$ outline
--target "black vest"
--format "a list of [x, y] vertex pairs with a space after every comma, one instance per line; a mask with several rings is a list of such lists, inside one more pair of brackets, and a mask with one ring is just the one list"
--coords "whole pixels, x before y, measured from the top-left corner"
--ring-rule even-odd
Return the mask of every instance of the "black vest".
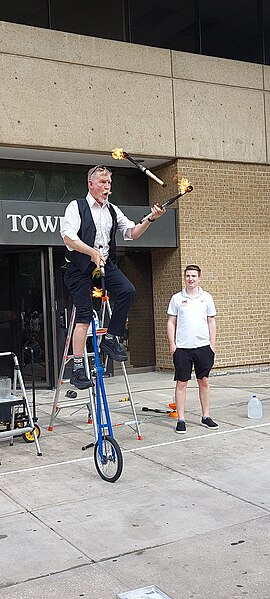
[[[81, 225], [77, 236], [85, 243], [91, 247], [94, 247], [96, 232], [96, 228], [89, 205], [85, 197], [76, 200], [78, 205], [79, 212], [81, 220]], [[75, 250], [72, 251], [66, 250], [66, 257], [68, 261], [77, 266], [82, 273], [92, 272], [97, 265], [91, 260], [90, 256], [88, 256]], [[109, 248], [109, 258], [114, 262], [116, 262], [116, 244], [115, 237], [117, 229], [117, 218], [116, 213], [111, 204], [107, 204], [112, 218], [112, 226], [110, 234]]]

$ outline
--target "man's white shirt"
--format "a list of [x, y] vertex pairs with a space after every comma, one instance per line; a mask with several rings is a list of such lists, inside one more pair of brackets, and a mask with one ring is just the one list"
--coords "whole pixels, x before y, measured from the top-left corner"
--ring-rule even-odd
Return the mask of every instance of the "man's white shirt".
[[206, 292], [199, 288], [197, 296], [193, 298], [187, 294], [186, 289], [173, 295], [169, 304], [167, 314], [173, 316], [177, 317], [175, 344], [179, 348], [184, 348], [189, 349], [206, 346], [210, 343], [208, 322], [206, 317], [212, 317], [216, 316], [216, 311], [213, 299], [210, 293]]
[[[109, 249], [110, 233], [112, 225], [112, 218], [108, 208], [107, 202], [100, 206], [89, 192], [87, 193], [86, 199], [89, 205], [96, 229], [96, 234], [94, 246], [95, 249], [102, 247], [102, 253], [106, 259], [109, 254]], [[61, 227], [61, 235], [63, 239], [65, 235], [72, 240], [79, 240], [78, 234], [81, 224], [81, 220], [79, 212], [77, 200], [74, 200], [67, 206]], [[129, 220], [117, 206], [113, 204], [111, 204], [116, 213], [117, 221], [117, 229], [120, 230], [125, 241], [132, 240], [131, 235], [131, 230], [135, 225], [134, 221]], [[67, 246], [69, 250], [73, 249]]]

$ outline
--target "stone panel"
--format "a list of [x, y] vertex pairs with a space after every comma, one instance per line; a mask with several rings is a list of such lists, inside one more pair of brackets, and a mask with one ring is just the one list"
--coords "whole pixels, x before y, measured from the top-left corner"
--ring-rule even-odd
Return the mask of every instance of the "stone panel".
[[23, 57], [2, 55], [1, 68], [1, 79], [6, 81], [2, 93], [2, 116], [0, 130], [1, 144], [31, 146], [42, 148], [65, 149], [81, 151], [110, 152], [117, 145], [132, 153], [161, 156], [174, 156], [174, 136], [172, 106], [172, 91], [170, 79], [141, 74], [130, 73]]
[[[265, 93], [265, 117], [266, 121], [267, 149], [267, 161], [269, 164], [270, 156], [270, 91], [266, 92]], [[269, 78], [269, 90], [270, 88], [270, 76]]]
[[234, 161], [257, 162], [266, 162], [266, 152], [264, 118], [264, 107], [263, 92], [195, 82], [175, 81], [174, 87], [175, 101], [176, 152], [179, 157], [211, 158], [215, 160]]
[[263, 79], [262, 66], [257, 64], [208, 56], [204, 56], [195, 54], [172, 51], [172, 69], [174, 78], [235, 86], [236, 87], [244, 87], [254, 89], [263, 89]]
[[268, 91], [270, 91], [270, 66], [265, 66], [267, 65], [263, 66], [264, 84], [264, 89]]
[[0, 22], [0, 52], [25, 56], [41, 58], [63, 62], [108, 68], [116, 70], [121, 70], [165, 76], [171, 76], [171, 59], [169, 50], [135, 44], [80, 35], [5, 22]]

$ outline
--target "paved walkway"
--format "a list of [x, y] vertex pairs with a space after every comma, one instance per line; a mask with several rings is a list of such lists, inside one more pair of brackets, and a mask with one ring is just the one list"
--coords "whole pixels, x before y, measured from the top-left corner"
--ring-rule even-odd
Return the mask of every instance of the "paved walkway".
[[[154, 373], [134, 374], [129, 377], [143, 438], [138, 442], [136, 431], [125, 425], [115, 428], [115, 435], [123, 451], [124, 470], [120, 480], [113, 484], [103, 482], [95, 470], [92, 449], [86, 454], [80, 448], [92, 439], [92, 427], [88, 425], [86, 409], [76, 407], [63, 410], [57, 418], [52, 432], [47, 431], [53, 393], [44, 391], [37, 394], [37, 413], [42, 432], [40, 443], [43, 456], [37, 457], [34, 445], [25, 443], [21, 437], [15, 438], [13, 448], [3, 439], [0, 446], [0, 538], [1, 558], [0, 579], [1, 599], [31, 599], [38, 596], [48, 599], [117, 599], [118, 594], [154, 584], [173, 599], [237, 599], [250, 598], [269, 599], [270, 509], [269, 475], [270, 465], [270, 370], [211, 376], [212, 417], [219, 422], [220, 430], [210, 431], [200, 426], [200, 411], [195, 380], [191, 381], [188, 391], [186, 435], [176, 435], [174, 431], [175, 421], [166, 414], [141, 411], [143, 406], [166, 411], [173, 400], [174, 385], [171, 373]], [[127, 396], [122, 375], [106, 380], [113, 422], [123, 423], [132, 419], [129, 402], [118, 401]], [[256, 421], [247, 419], [247, 403], [254, 391], [263, 402], [263, 419]]]

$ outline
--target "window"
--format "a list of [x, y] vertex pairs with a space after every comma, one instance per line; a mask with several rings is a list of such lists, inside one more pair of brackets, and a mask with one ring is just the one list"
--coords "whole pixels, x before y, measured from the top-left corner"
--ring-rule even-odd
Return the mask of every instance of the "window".
[[104, 38], [108, 39], [123, 40], [123, 23], [122, 0], [104, 0], [101, 2], [97, 0], [80, 0], [80, 3], [76, 0], [50, 0], [51, 28], [57, 30]]
[[259, 33], [259, 29], [257, 9], [257, 0], [225, 0], [216, 0], [216, 3], [211, 0], [200, 0], [201, 38], [202, 36], [202, 53], [206, 55], [216, 56], [231, 59], [262, 63], [263, 59], [262, 54], [262, 39]]
[[196, 35], [197, 29], [195, 25], [194, 6], [194, 2], [187, 0], [148, 0], [129, 0], [130, 18], [130, 41], [135, 43], [183, 51], [196, 52], [198, 48], [198, 41]]
[[27, 0], [27, 2], [15, 0], [1, 0], [0, 15], [0, 20], [16, 23], [47, 28], [49, 27], [49, 9], [48, 0]]
[[[17, 163], [15, 168], [14, 160], [10, 163], [4, 160], [5, 164], [0, 162], [0, 201], [11, 200], [29, 202], [48, 202], [67, 203], [75, 198], [84, 197], [87, 193], [87, 166], [75, 166], [44, 164]], [[128, 168], [120, 168], [113, 171], [113, 179], [111, 201], [117, 205], [140, 205], [144, 206], [148, 204], [148, 179], [136, 169]]]
[[263, 0], [263, 12], [262, 16], [263, 20], [264, 44], [265, 64], [270, 65], [270, 7], [269, 0]]

